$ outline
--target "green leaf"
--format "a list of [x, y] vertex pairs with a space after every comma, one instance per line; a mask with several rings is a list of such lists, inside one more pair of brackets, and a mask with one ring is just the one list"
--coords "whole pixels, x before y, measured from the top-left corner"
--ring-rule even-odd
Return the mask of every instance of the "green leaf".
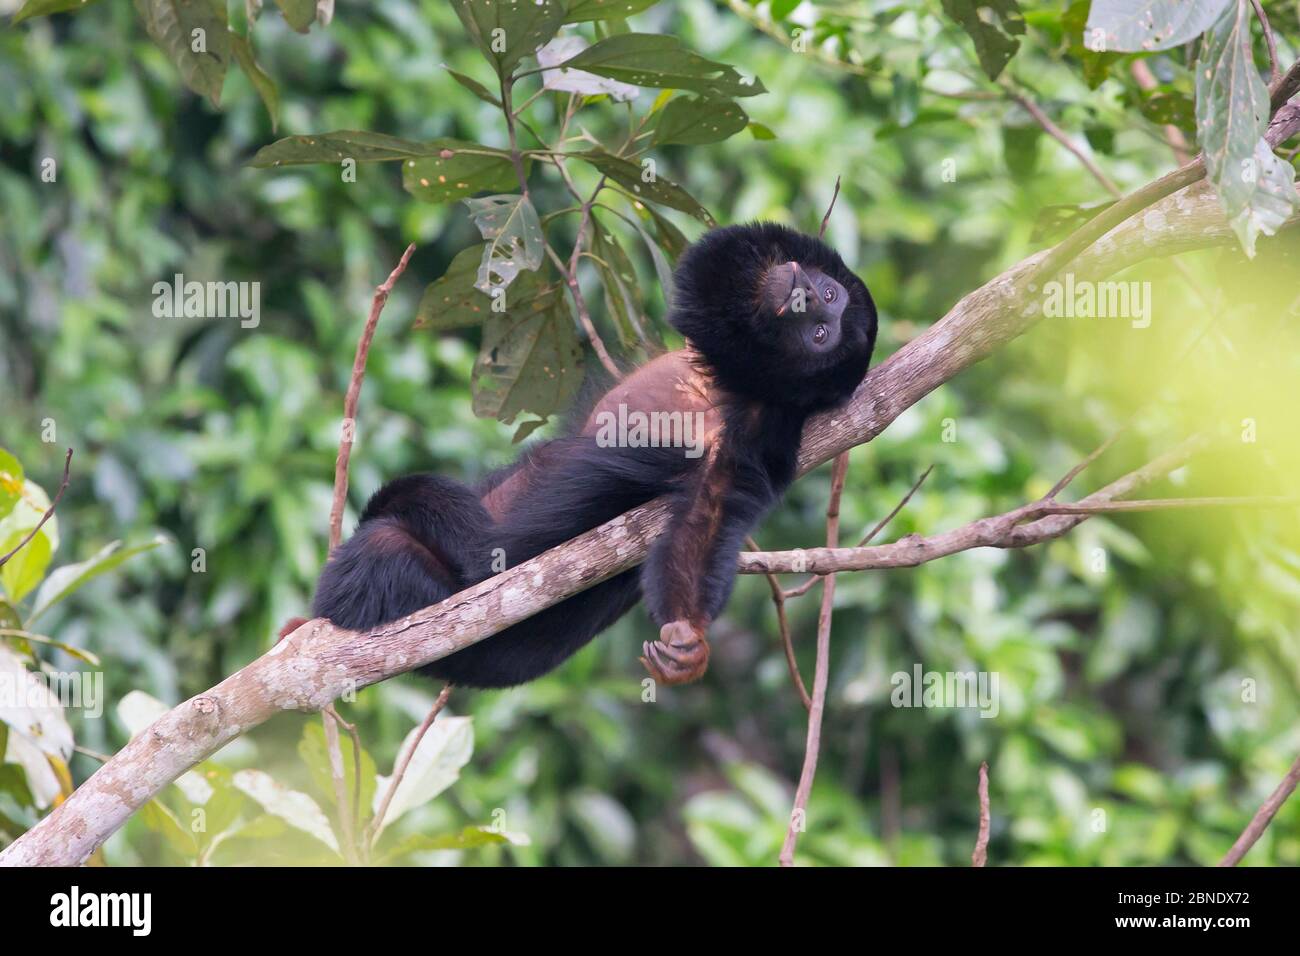
[[486, 827], [470, 826], [458, 833], [433, 836], [421, 834], [412, 834], [404, 837], [381, 855], [376, 862], [380, 865], [393, 862], [412, 853], [430, 851], [467, 850], [489, 845], [528, 845], [529, 841], [525, 835], [494, 831]]
[[466, 148], [495, 152], [487, 148], [457, 140], [447, 139], [430, 142], [417, 142], [368, 131], [341, 130], [322, 134], [287, 137], [260, 149], [249, 165], [263, 167], [327, 163], [334, 164], [346, 159], [362, 162], [394, 161], [436, 156], [448, 150], [458, 150]]
[[[331, 805], [335, 805], [335, 792], [324, 730], [319, 721], [312, 721], [305, 726], [303, 735], [298, 744], [298, 753], [311, 774], [316, 789], [325, 796]], [[360, 752], [361, 775], [360, 780], [360, 805], [362, 822], [368, 820], [377, 784], [377, 768], [371, 756], [363, 747]], [[355, 760], [351, 741], [343, 734], [340, 749], [343, 760], [343, 775], [350, 801], [356, 778], [354, 774]]]
[[1194, 39], [1215, 23], [1234, 0], [1092, 0], [1084, 41], [1086, 47], [1096, 52], [1148, 52], [1173, 48]]
[[1003, 126], [1002, 133], [1004, 157], [1009, 173], [1018, 178], [1030, 177], [1037, 168], [1042, 132], [1039, 126]]
[[168, 844], [174, 851], [187, 860], [196, 857], [199, 848], [194, 834], [182, 824], [175, 814], [159, 800], [155, 798], [149, 801], [140, 811], [140, 819], [149, 829], [162, 835]]
[[637, 203], [637, 211], [640, 216], [651, 220], [660, 246], [672, 260], [676, 261], [689, 245], [688, 241], [674, 223], [652, 206]]
[[980, 64], [990, 79], [996, 79], [1019, 48], [1019, 36], [1025, 35], [1025, 25], [1018, 3], [1014, 0], [942, 0], [942, 6], [949, 17], [958, 23], [973, 41]]
[[614, 19], [625, 18], [644, 11], [659, 2], [659, 0], [570, 0], [564, 18], [564, 23], [572, 23], [605, 19]]
[[78, 563], [59, 567], [49, 575], [38, 592], [32, 612], [28, 619], [29, 623], [90, 580], [117, 567], [133, 556], [154, 549], [169, 540], [164, 536], [160, 535], [144, 543], [124, 548], [119, 540], [107, 545], [89, 559]]
[[722, 141], [746, 128], [750, 118], [734, 100], [712, 99], [700, 97], [677, 97], [668, 103], [660, 115], [653, 137], [653, 143], [657, 145], [676, 144], [697, 145]]
[[275, 4], [281, 11], [291, 28], [300, 33], [307, 33], [311, 25], [316, 20], [316, 0], [275, 0]]
[[236, 59], [259, 95], [271, 119], [273, 131], [278, 128], [279, 96], [275, 83], [256, 61], [251, 42], [247, 37], [232, 33], [230, 37], [230, 45]]
[[691, 90], [708, 96], [724, 98], [753, 96], [767, 91], [757, 78], [746, 80], [730, 65], [709, 60], [686, 48], [677, 37], [654, 34], [629, 33], [609, 37], [594, 44], [563, 63], [563, 67], [578, 68], [637, 86]]
[[465, 152], [459, 147], [447, 145], [432, 157], [407, 160], [403, 165], [403, 187], [418, 199], [431, 202], [453, 201], [485, 191], [498, 191], [517, 186], [516, 172], [507, 154], [495, 151], [485, 156], [481, 151], [486, 147], [470, 146], [475, 152]]
[[11, 25], [16, 25], [30, 18], [81, 9], [88, 5], [95, 0], [28, 0], [14, 16]]
[[414, 327], [435, 329], [439, 331], [481, 324], [487, 317], [492, 304], [491, 298], [475, 287], [480, 263], [483, 258], [483, 245], [476, 245], [463, 250], [454, 257], [443, 276], [427, 286], [418, 305]]
[[541, 266], [545, 253], [545, 240], [535, 208], [527, 197], [516, 193], [464, 200], [472, 220], [485, 240], [475, 285], [482, 292], [491, 294], [510, 285], [522, 270], [535, 271]]
[[9, 514], [13, 507], [21, 498], [24, 482], [24, 474], [21, 464], [17, 458], [5, 449], [0, 448], [0, 519]]
[[530, 56], [541, 46], [552, 38], [565, 20], [565, 8], [560, 0], [452, 0], [452, 5], [470, 35], [499, 76], [506, 76], [523, 57]]
[[234, 784], [238, 789], [261, 805], [266, 811], [282, 819], [297, 829], [306, 832], [338, 853], [338, 843], [324, 813], [316, 802], [307, 794], [287, 788], [262, 771], [246, 769], [235, 772], [233, 778]]
[[1262, 137], [1270, 117], [1270, 96], [1252, 58], [1251, 27], [1253, 11], [1247, 0], [1239, 0], [1235, 8], [1230, 8], [1203, 37], [1196, 68], [1196, 109], [1200, 143], [1203, 148], [1208, 177], [1217, 192], [1221, 204], [1248, 256], [1254, 255], [1256, 237], [1261, 233], [1272, 235], [1300, 203], [1294, 184], [1294, 168], [1276, 158]]
[[[398, 751], [399, 757], [414, 750], [381, 824], [381, 831], [410, 810], [425, 804], [444, 791], [459, 778], [460, 771], [472, 755], [474, 739], [472, 721], [470, 717], [450, 717], [443, 715], [420, 737], [420, 727], [414, 727], [407, 735]], [[381, 777], [374, 798], [375, 811], [391, 783], [389, 777]]]
[[645, 325], [642, 321], [636, 301], [631, 291], [637, 287], [635, 270], [629, 258], [615, 236], [592, 217], [593, 238], [589, 257], [595, 266], [600, 277], [607, 311], [615, 324], [621, 342], [625, 347], [645, 337]]
[[465, 74], [452, 69], [444, 65], [444, 69], [456, 82], [481, 100], [500, 109], [502, 104], [498, 97], [491, 92], [487, 87]]
[[136, 10], [152, 39], [170, 58], [177, 67], [185, 84], [193, 91], [208, 98], [214, 106], [218, 106], [230, 54], [230, 34], [227, 28], [225, 5], [206, 0], [134, 0]]
[[666, 178], [653, 173], [653, 166], [644, 166], [601, 150], [593, 150], [573, 155], [584, 160], [632, 193], [634, 197], [667, 206], [687, 213], [711, 226], [716, 224], [714, 218], [703, 206], [681, 187]]
[[523, 274], [507, 294], [505, 313], [490, 313], [484, 327], [483, 338], [473, 374], [473, 410], [476, 415], [511, 423], [520, 412], [532, 412], [544, 418], [567, 407], [578, 391], [583, 377], [583, 355], [572, 317], [565, 300], [563, 283], [540, 272]]
[[[15, 553], [0, 569], [0, 581], [11, 603], [17, 603], [39, 584], [51, 559], [52, 551], [50, 541], [42, 529]], [[29, 532], [17, 531], [0, 544], [0, 555], [7, 554], [19, 545]], [[34, 612], [29, 619], [34, 619]]]

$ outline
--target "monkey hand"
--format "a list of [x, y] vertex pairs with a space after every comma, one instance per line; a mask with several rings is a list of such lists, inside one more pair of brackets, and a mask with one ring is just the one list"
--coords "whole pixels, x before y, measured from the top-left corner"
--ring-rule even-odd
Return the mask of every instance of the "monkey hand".
[[650, 674], [659, 682], [670, 685], [689, 683], [702, 677], [707, 668], [709, 656], [709, 646], [702, 631], [685, 620], [676, 620], [662, 626], [658, 641], [643, 643], [643, 655], [640, 660]]

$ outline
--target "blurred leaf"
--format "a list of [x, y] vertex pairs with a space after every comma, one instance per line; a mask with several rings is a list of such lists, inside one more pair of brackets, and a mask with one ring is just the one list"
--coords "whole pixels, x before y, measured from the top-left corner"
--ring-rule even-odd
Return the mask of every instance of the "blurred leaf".
[[16, 25], [32, 17], [43, 16], [55, 13], [82, 9], [95, 0], [28, 0], [13, 17], [12, 25]]
[[63, 707], [48, 683], [27, 669], [17, 655], [0, 644], [0, 686], [6, 690], [0, 697], [0, 720], [41, 750], [45, 754], [67, 760], [72, 756], [74, 743], [73, 734], [64, 714]]
[[0, 447], [0, 519], [7, 515], [20, 498], [23, 490], [24, 476], [22, 467], [17, 458], [4, 449]]
[[231, 48], [236, 59], [259, 95], [270, 117], [273, 131], [278, 128], [279, 110], [279, 95], [274, 81], [263, 70], [256, 60], [251, 42], [248, 38], [232, 33], [230, 37]]
[[259, 804], [268, 812], [282, 819], [297, 829], [309, 834], [338, 853], [338, 844], [327, 818], [316, 802], [309, 795], [284, 787], [263, 771], [247, 769], [235, 772], [233, 779], [236, 787]]
[[296, 31], [300, 33], [307, 33], [309, 28], [316, 18], [316, 0], [275, 0], [275, 4], [281, 11], [289, 25]]
[[1031, 238], [1034, 243], [1049, 242], [1062, 238], [1114, 204], [1114, 199], [1101, 202], [1089, 204], [1066, 204], [1045, 206], [1040, 209], [1035, 220]]
[[38, 591], [28, 622], [33, 621], [51, 607], [77, 590], [89, 581], [119, 566], [130, 558], [158, 547], [168, 540], [160, 535], [147, 542], [123, 548], [121, 541], [111, 542], [89, 559], [75, 564], [61, 566], [50, 573]]
[[159, 800], [155, 798], [146, 803], [139, 812], [140, 819], [149, 829], [162, 835], [172, 850], [188, 861], [196, 857], [199, 849], [194, 834], [182, 824], [175, 814]]
[[403, 837], [376, 859], [376, 865], [383, 865], [417, 852], [459, 850], [468, 850], [490, 845], [528, 845], [529, 841], [526, 835], [494, 831], [486, 827], [470, 826], [457, 833], [432, 836], [421, 834], [413, 834]]
[[[315, 788], [334, 806], [336, 796], [324, 729], [320, 722], [312, 721], [305, 725], [303, 735], [298, 744], [298, 754], [311, 773]], [[360, 752], [361, 762], [360, 787], [360, 806], [362, 823], [368, 820], [377, 784], [377, 770], [373, 758], [363, 747]], [[356, 779], [353, 748], [347, 735], [343, 733], [340, 748], [343, 760], [343, 777], [351, 801]]]
[[[51, 559], [51, 544], [43, 528], [25, 544], [0, 567], [0, 580], [10, 601], [15, 604], [39, 584]], [[0, 555], [8, 554], [27, 537], [28, 531], [15, 532], [0, 544]], [[34, 618], [34, 614], [29, 617], [29, 621]]]
[[193, 91], [208, 98], [214, 106], [218, 106], [230, 56], [230, 34], [227, 28], [225, 5], [206, 0], [134, 0], [135, 8], [152, 39], [171, 59], [178, 69], [185, 84]]

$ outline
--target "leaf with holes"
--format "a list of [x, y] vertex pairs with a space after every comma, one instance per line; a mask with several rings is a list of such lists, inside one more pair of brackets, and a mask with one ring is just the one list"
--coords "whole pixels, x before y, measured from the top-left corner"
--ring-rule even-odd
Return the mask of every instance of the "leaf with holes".
[[692, 196], [677, 184], [653, 171], [653, 166], [641, 165], [601, 150], [576, 153], [576, 157], [584, 160], [626, 189], [636, 198], [664, 205], [688, 213], [708, 225], [713, 226], [716, 222], [710, 213]]
[[567, 407], [579, 389], [583, 374], [583, 353], [560, 280], [538, 276], [529, 272], [507, 293], [506, 312], [490, 314], [484, 328], [483, 339], [473, 376], [473, 410], [479, 417], [493, 417], [509, 425], [520, 412], [532, 412], [544, 418]]
[[744, 110], [733, 100], [692, 97], [678, 97], [669, 102], [660, 115], [652, 140], [656, 145], [677, 144], [693, 145], [706, 144], [722, 141], [746, 128], [749, 120]]
[[465, 200], [472, 220], [485, 240], [475, 285], [479, 290], [491, 295], [494, 289], [508, 287], [522, 270], [535, 271], [541, 266], [545, 252], [545, 241], [536, 211], [529, 198], [516, 194], [505, 194]]
[[1092, 0], [1084, 37], [1084, 46], [1095, 52], [1146, 52], [1173, 48], [1194, 39], [1211, 27], [1235, 0]]
[[185, 84], [193, 91], [208, 98], [214, 106], [218, 105], [231, 52], [224, 4], [217, 5], [210, 0], [135, 0], [135, 8], [151, 38], [169, 57], [177, 67]]
[[767, 91], [757, 78], [745, 79], [730, 65], [709, 60], [686, 48], [678, 38], [666, 35], [630, 33], [611, 36], [594, 44], [561, 65], [571, 68], [579, 68], [637, 86], [689, 90], [710, 96], [727, 98], [753, 96]]
[[[430, 202], [445, 202], [463, 199], [476, 193], [507, 189], [516, 184], [517, 176], [508, 154], [473, 145], [458, 143], [454, 146], [446, 145], [436, 155], [418, 159], [408, 159], [403, 165], [403, 187], [418, 199]], [[525, 161], [525, 177], [529, 165]]]
[[1018, 3], [1014, 0], [942, 0], [942, 6], [949, 17], [957, 22], [972, 39], [980, 64], [990, 79], [996, 79], [1019, 48], [1019, 37], [1025, 34], [1025, 25]]
[[561, 0], [451, 0], [455, 11], [487, 60], [502, 77], [506, 76], [522, 58], [533, 55], [536, 50], [552, 38], [565, 20], [565, 8]]
[[439, 331], [481, 324], [488, 316], [493, 302], [488, 295], [475, 287], [480, 263], [483, 257], [483, 246], [477, 245], [462, 250], [454, 257], [443, 276], [427, 286], [418, 305], [414, 327], [434, 329]]
[[1276, 159], [1262, 138], [1269, 119], [1270, 97], [1251, 55], [1251, 27], [1253, 12], [1248, 0], [1239, 0], [1236, 7], [1228, 10], [1203, 37], [1196, 68], [1196, 109], [1199, 139], [1203, 149], [1208, 178], [1215, 188], [1223, 208], [1248, 256], [1253, 256], [1258, 233], [1272, 234], [1297, 205], [1293, 167]]

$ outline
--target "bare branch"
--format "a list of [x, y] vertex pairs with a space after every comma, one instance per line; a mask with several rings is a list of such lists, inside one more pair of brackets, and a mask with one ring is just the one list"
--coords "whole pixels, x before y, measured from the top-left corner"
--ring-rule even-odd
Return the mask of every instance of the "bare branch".
[[1046, 132], [1079, 160], [1084, 167], [1103, 188], [1113, 197], [1119, 197], [1121, 193], [1118, 187], [1100, 168], [1091, 157], [1077, 144], [1028, 96], [1008, 87], [1008, 96], [1026, 110], [1042, 128]]
[[[807, 803], [815, 775], [819, 757], [822, 721], [824, 713], [829, 673], [829, 646], [836, 578], [833, 573], [824, 577], [822, 601], [819, 613], [812, 705], [809, 711], [805, 754], [790, 821], [779, 859], [782, 867], [793, 867], [798, 834], [805, 828]], [[834, 548], [838, 545], [839, 510], [848, 467], [848, 452], [844, 451], [834, 461], [827, 514], [827, 548]]]
[[1300, 757], [1297, 758], [1284, 778], [1261, 806], [1245, 829], [1218, 865], [1222, 867], [1236, 866], [1263, 834], [1280, 808], [1300, 784]]
[[379, 318], [395, 283], [405, 270], [416, 247], [411, 243], [385, 282], [376, 288], [370, 311], [356, 350], [349, 386], [345, 398], [342, 434], [336, 459], [333, 498], [330, 515], [329, 547], [331, 551], [340, 544], [343, 512], [348, 488], [348, 469], [359, 396], [364, 376], [368, 354]]
[[824, 238], [831, 214], [833, 210], [840, 191], [841, 183], [841, 177], [837, 175], [831, 200], [822, 219], [819, 231], [819, 238]]
[[69, 482], [70, 462], [74, 450], [70, 447], [66, 453], [63, 477], [57, 492], [50, 505], [30, 532], [11, 550], [0, 558], [0, 568], [30, 542], [52, 516]]
[[1260, 23], [1265, 40], [1269, 56], [1271, 76], [1270, 83], [1275, 84], [1280, 82], [1282, 75], [1279, 63], [1276, 42], [1269, 20], [1259, 0], [1250, 0], [1256, 16]]
[[989, 840], [991, 819], [989, 798], [988, 765], [986, 761], [980, 764], [977, 790], [979, 805], [979, 826], [976, 844], [972, 854], [972, 867], [984, 867], [987, 862], [987, 848]]

